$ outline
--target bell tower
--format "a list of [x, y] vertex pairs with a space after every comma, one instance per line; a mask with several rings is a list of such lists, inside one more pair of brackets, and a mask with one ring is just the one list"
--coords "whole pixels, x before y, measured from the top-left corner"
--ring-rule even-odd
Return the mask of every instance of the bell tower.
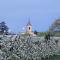
[[35, 36], [37, 35], [33, 33], [35, 32], [32, 31], [32, 25], [30, 21], [30, 18], [26, 26], [26, 33], [30, 34], [31, 36]]

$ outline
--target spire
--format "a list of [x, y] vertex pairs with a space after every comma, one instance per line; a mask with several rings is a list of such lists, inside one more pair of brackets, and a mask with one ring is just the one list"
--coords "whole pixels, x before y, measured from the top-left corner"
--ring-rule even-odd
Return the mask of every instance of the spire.
[[29, 17], [28, 21], [29, 20], [27, 24], [28, 27], [28, 25], [32, 26], [30, 19]]

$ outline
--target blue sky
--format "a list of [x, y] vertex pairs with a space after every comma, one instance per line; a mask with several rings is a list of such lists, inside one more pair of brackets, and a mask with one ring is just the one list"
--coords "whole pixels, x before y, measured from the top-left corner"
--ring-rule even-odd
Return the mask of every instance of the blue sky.
[[11, 30], [15, 32], [23, 31], [23, 27], [27, 24], [29, 17], [30, 17], [31, 22], [33, 26], [33, 30], [42, 31], [47, 31], [49, 27], [54, 21], [55, 20], [59, 18], [60, 18], [60, 0], [0, 0], [0, 22], [3, 21], [5, 21], [8, 26], [10, 29]]

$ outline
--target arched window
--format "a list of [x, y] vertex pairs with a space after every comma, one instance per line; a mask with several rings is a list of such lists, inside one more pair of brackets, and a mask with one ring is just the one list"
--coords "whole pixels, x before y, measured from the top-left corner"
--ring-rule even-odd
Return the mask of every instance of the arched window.
[[30, 31], [30, 26], [29, 29]]

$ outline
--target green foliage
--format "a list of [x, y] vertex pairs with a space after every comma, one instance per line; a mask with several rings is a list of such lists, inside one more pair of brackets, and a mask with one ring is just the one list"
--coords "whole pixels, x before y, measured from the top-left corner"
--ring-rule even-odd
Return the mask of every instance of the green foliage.
[[60, 37], [60, 32], [50, 32], [50, 35], [53, 36]]
[[40, 36], [38, 37], [45, 36], [46, 32], [38, 32], [38, 34], [36, 35]]
[[30, 36], [30, 34], [26, 32], [26, 33], [20, 35], [24, 37]]
[[[50, 31], [50, 36], [53, 37], [53, 36], [60, 37], [60, 32], [51, 32]], [[38, 32], [38, 34], [37, 34], [39, 37], [44, 36], [49, 33], [49, 32]]]
[[48, 57], [46, 56], [45, 58], [41, 58], [41, 60], [60, 60], [60, 55], [52, 55], [54, 56], [50, 56]]
[[[60, 55], [55, 55], [50, 58], [50, 59], [53, 60], [60, 60]], [[52, 58], [53, 59], [51, 59], [51, 58]]]
[[8, 29], [8, 28], [6, 24], [4, 23], [6, 22], [1, 22], [0, 25], [0, 34], [6, 33], [7, 35]]
[[55, 36], [56, 36], [60, 37], [60, 32], [55, 32]]
[[36, 34], [37, 36], [38, 33], [35, 29], [34, 34]]

